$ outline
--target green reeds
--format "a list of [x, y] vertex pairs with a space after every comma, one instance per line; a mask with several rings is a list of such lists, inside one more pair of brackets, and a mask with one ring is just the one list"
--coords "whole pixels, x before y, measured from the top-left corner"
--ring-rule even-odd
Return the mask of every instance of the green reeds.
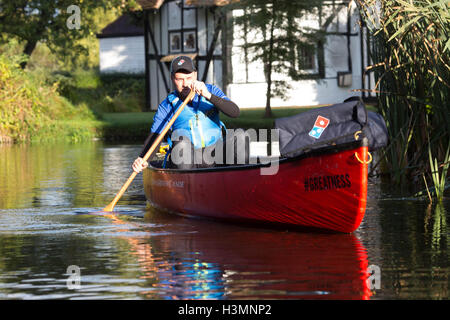
[[[432, 156], [431, 145], [429, 142], [428, 149], [429, 157], [429, 161], [432, 179], [434, 184], [436, 197], [440, 202], [443, 198], [443, 194], [446, 187], [446, 179], [448, 174], [448, 170], [450, 162], [450, 157], [449, 153], [450, 149], [450, 143], [448, 145], [443, 164], [439, 165], [437, 158]], [[442, 168], [442, 170], [439, 169]]]
[[380, 110], [386, 121], [390, 137], [390, 145], [385, 151], [385, 168], [395, 186], [413, 185], [419, 187], [424, 187], [422, 176], [426, 175], [430, 183], [434, 184], [436, 197], [442, 198], [448, 171], [448, 144], [450, 132], [450, 110], [449, 106], [450, 88], [450, 5], [448, 0], [407, 0], [389, 0], [385, 1], [371, 0], [357, 0], [363, 20], [370, 31], [373, 45], [371, 51], [373, 64], [369, 69], [374, 72]]

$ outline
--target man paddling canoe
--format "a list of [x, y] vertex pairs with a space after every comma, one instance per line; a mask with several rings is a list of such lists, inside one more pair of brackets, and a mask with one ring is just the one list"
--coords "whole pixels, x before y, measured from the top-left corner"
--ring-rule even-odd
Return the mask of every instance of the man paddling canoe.
[[[173, 141], [173, 149], [180, 151], [172, 156], [171, 164], [177, 168], [186, 169], [208, 166], [203, 161], [199, 163], [194, 160], [194, 153], [199, 150], [212, 150], [222, 143], [222, 127], [219, 118], [219, 111], [231, 117], [238, 117], [240, 112], [239, 107], [233, 102], [217, 87], [197, 80], [197, 71], [191, 58], [187, 56], [177, 56], [171, 63], [171, 79], [176, 90], [168, 95], [160, 104], [153, 119], [153, 124], [139, 156], [132, 165], [133, 170], [138, 173], [149, 165], [143, 158], [160, 133], [186, 98], [191, 90], [196, 93], [194, 97], [186, 106], [174, 123], [172, 127], [171, 141]], [[186, 159], [186, 152], [190, 154]]]

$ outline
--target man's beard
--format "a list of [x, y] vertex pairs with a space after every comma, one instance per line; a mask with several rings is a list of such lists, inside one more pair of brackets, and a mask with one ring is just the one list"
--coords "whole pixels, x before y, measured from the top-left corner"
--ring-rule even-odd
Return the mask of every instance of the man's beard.
[[179, 96], [182, 101], [184, 101], [186, 99], [190, 92], [191, 91], [190, 88], [186, 87], [184, 87], [180, 93], [179, 91]]

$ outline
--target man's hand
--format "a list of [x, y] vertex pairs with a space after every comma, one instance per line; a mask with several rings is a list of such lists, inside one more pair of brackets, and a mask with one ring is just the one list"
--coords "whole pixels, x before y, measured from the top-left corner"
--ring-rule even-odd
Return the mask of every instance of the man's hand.
[[208, 90], [204, 82], [196, 80], [192, 82], [191, 87], [196, 93], [204, 97], [209, 100], [211, 98], [211, 94]]
[[143, 169], [148, 167], [148, 162], [144, 161], [143, 160], [141, 157], [138, 157], [134, 162], [132, 166], [133, 171], [137, 172], [135, 173], [140, 173]]

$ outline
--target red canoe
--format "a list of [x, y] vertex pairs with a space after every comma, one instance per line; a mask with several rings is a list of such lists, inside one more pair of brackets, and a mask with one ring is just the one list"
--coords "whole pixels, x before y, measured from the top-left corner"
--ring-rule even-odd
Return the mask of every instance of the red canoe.
[[[163, 169], [151, 165], [144, 172], [144, 186], [147, 199], [154, 207], [185, 216], [200, 217], [247, 222], [254, 222], [324, 229], [348, 233], [352, 232], [358, 228], [364, 216], [366, 207], [368, 166], [366, 160], [368, 156], [367, 138], [347, 144], [311, 152], [296, 158], [282, 159], [275, 163], [219, 167], [189, 170]], [[262, 174], [263, 170], [276, 169], [276, 174]]]

